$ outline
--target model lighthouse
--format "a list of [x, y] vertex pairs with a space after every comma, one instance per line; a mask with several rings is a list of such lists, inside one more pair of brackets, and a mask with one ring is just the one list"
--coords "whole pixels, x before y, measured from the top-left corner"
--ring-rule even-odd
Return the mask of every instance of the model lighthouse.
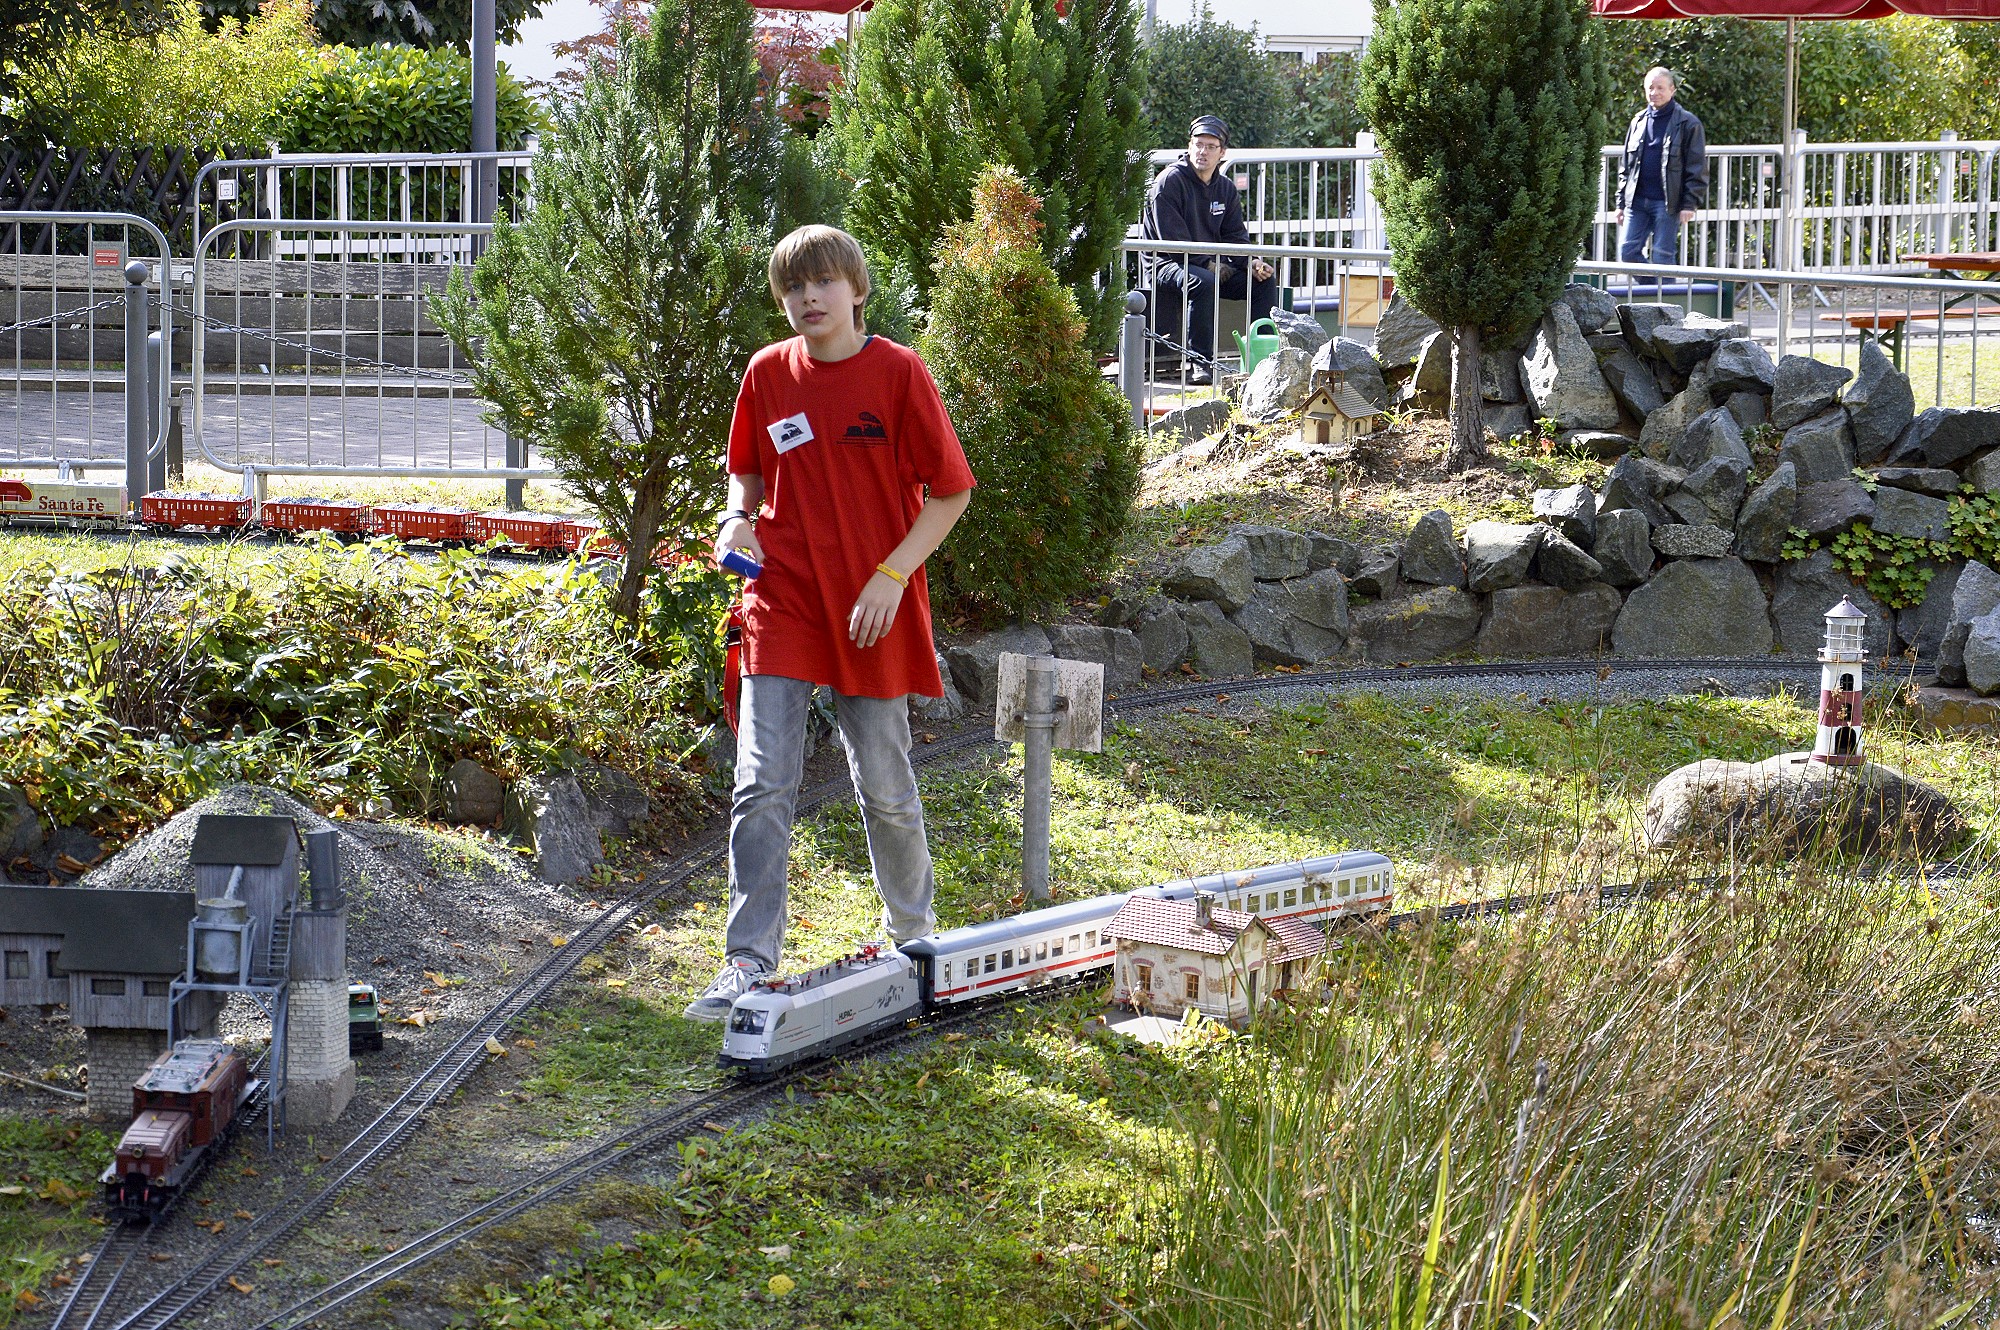
[[1861, 672], [1865, 657], [1863, 634], [1867, 616], [1845, 597], [1825, 614], [1826, 634], [1819, 656], [1822, 663], [1822, 683], [1817, 735], [1810, 761], [1839, 766], [1862, 765], [1861, 722]]

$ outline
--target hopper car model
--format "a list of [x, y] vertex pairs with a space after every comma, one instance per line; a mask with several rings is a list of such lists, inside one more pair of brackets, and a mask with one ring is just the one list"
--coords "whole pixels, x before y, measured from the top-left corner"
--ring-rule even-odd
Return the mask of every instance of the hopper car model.
[[1178, 900], [1209, 893], [1227, 908], [1271, 920], [1291, 917], [1329, 928], [1342, 921], [1369, 918], [1391, 909], [1394, 869], [1387, 858], [1371, 851], [1354, 851], [1238, 872], [1221, 873], [1074, 901], [909, 940], [897, 948], [876, 945], [804, 975], [758, 979], [732, 1006], [718, 1063], [752, 1078], [766, 1078], [798, 1062], [827, 1055], [885, 1027], [913, 1020], [928, 1012], [1078, 978], [1111, 968], [1115, 947], [1101, 930], [1135, 894]]
[[250, 1078], [247, 1060], [237, 1048], [218, 1039], [185, 1039], [161, 1056], [133, 1086], [134, 1119], [121, 1137], [113, 1161], [100, 1178], [107, 1215], [118, 1221], [152, 1221], [168, 1209], [214, 1156], [261, 1083]]

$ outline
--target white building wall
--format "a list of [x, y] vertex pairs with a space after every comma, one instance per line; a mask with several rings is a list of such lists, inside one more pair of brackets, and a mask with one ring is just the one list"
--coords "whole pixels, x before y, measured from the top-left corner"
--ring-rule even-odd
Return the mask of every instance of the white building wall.
[[348, 990], [344, 980], [294, 980], [289, 993], [286, 1032], [288, 1070], [286, 1092], [288, 1125], [315, 1126], [334, 1121], [347, 1106], [355, 1086], [355, 1068], [348, 1052]]
[[165, 1030], [90, 1027], [86, 1029], [87, 1109], [91, 1117], [125, 1124], [131, 1120], [132, 1087], [167, 1047]]
[[[1308, 61], [1324, 52], [1359, 51], [1372, 33], [1373, 15], [1371, 0], [1211, 0], [1210, 11], [1216, 20], [1244, 29], [1255, 25], [1269, 50], [1295, 52]], [[1160, 22], [1187, 23], [1199, 8], [1198, 2], [1191, 7], [1183, 0], [1155, 0], [1157, 17]]]

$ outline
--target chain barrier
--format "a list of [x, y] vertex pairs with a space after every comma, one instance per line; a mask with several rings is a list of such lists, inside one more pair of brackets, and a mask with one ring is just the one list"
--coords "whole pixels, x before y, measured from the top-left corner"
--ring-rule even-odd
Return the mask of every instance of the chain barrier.
[[421, 379], [431, 379], [469, 388], [471, 383], [462, 375], [453, 372], [399, 364], [341, 351], [332, 351], [284, 337], [270, 331], [233, 324], [204, 315], [185, 305], [176, 304], [171, 307], [179, 314], [191, 320], [205, 324], [211, 331], [256, 337], [274, 345], [303, 353], [309, 358], [335, 359], [343, 364], [383, 370], [391, 370]]
[[124, 304], [125, 296], [120, 294], [77, 309], [59, 311], [51, 314], [5, 326], [0, 326], [0, 336], [46, 325], [51, 326], [66, 320], [71, 320], [109, 308]]

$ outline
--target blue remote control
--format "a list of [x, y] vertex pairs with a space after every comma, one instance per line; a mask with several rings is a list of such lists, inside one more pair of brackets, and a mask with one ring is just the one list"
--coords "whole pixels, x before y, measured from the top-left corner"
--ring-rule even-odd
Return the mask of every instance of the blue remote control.
[[732, 548], [723, 553], [719, 560], [720, 566], [748, 580], [754, 580], [761, 575], [761, 565], [755, 561], [743, 550]]

